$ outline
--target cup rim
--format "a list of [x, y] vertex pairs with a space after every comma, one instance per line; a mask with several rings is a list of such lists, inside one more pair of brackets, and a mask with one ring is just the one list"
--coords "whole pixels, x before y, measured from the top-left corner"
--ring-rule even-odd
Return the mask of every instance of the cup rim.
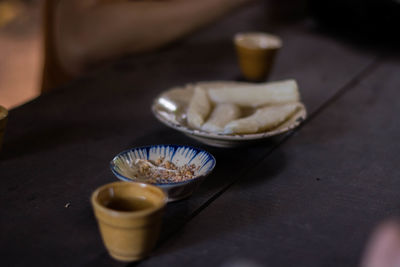
[[[134, 182], [117, 181], [110, 183], [106, 184], [99, 187], [92, 193], [91, 198], [91, 202], [93, 207], [105, 213], [110, 214], [116, 217], [116, 216], [126, 218], [134, 218], [143, 216], [151, 214], [163, 208], [167, 203], [168, 198], [164, 191], [157, 187], [153, 185], [144, 183]], [[132, 186], [136, 187], [138, 186], [144, 188], [151, 188], [151, 189], [159, 192], [163, 196], [162, 201], [158, 204], [151, 208], [146, 209], [138, 211], [120, 211], [108, 208], [99, 202], [98, 197], [101, 192], [107, 189], [116, 186]]]
[[[248, 49], [252, 49], [256, 50], [261, 49], [278, 49], [282, 48], [282, 40], [279, 36], [272, 34], [264, 32], [250, 31], [248, 32], [239, 32], [234, 35], [234, 44], [240, 46], [245, 47]], [[256, 36], [262, 38], [267, 38], [272, 40], [277, 43], [273, 45], [272, 45], [256, 47], [247, 46], [242, 44], [239, 44], [241, 38], [243, 38], [247, 36]]]
[[0, 105], [0, 120], [1, 120], [7, 117], [8, 115], [8, 109]]

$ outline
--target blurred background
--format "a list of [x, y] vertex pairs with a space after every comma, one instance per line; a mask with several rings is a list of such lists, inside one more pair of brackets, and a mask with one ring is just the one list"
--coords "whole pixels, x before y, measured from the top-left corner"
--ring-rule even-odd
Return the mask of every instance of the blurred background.
[[[340, 38], [344, 38], [351, 42], [355, 42], [362, 46], [373, 43], [384, 41], [397, 51], [399, 37], [398, 30], [400, 26], [400, 0], [339, 0], [331, 1], [309, 0], [263, 0], [268, 2], [268, 11], [266, 15], [271, 21], [278, 17], [291, 20], [301, 19], [307, 16], [312, 17], [309, 30], [333, 34]], [[41, 7], [46, 0], [0, 0], [0, 104], [8, 108], [13, 108], [38, 96], [40, 92], [41, 75], [43, 58], [41, 21]]]
[[43, 0], [0, 0], [0, 103], [7, 108], [11, 108], [19, 105], [35, 97], [39, 94], [39, 87], [41, 71], [41, 62], [42, 58], [40, 22], [40, 5]]

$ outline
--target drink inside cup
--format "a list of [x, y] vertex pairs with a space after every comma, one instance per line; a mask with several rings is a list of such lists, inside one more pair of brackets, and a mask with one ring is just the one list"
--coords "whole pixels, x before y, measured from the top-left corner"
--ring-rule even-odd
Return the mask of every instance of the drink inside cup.
[[154, 208], [154, 204], [151, 202], [147, 200], [136, 197], [128, 198], [122, 198], [114, 197], [104, 206], [106, 207], [113, 210], [123, 212], [136, 212]]
[[282, 40], [277, 36], [265, 33], [257, 32], [250, 32], [248, 33], [239, 33], [234, 36], [234, 41], [237, 52], [240, 68], [243, 75], [247, 80], [254, 81], [262, 81], [266, 79], [273, 65], [276, 53], [282, 46]]
[[121, 261], [134, 261], [147, 257], [155, 245], [157, 240], [162, 220], [163, 210], [167, 201], [167, 197], [163, 191], [157, 187], [148, 184], [129, 182], [114, 182], [103, 186], [97, 189], [92, 195], [91, 201], [100, 230], [101, 235], [105, 246], [112, 257]]

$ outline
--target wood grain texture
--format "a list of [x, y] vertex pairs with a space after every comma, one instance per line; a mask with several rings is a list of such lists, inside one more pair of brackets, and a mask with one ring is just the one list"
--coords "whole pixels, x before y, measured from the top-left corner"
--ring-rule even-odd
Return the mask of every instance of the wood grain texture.
[[[160, 124], [151, 114], [150, 107], [155, 96], [170, 87], [201, 80], [234, 80], [240, 77], [231, 41], [233, 34], [238, 31], [255, 30], [273, 31], [283, 37], [284, 45], [270, 80], [294, 78], [299, 82], [301, 94], [310, 114], [318, 110], [342, 88], [374, 62], [377, 53], [359, 49], [339, 40], [313, 32], [306, 22], [280, 26], [266, 25], [263, 3], [240, 10], [219, 23], [153, 54], [123, 58], [115, 63], [70, 83], [56, 92], [46, 94], [27, 104], [11, 111], [3, 150], [0, 156], [0, 226], [1, 231], [0, 256], [4, 265], [23, 266], [30, 264], [49, 266], [77, 266], [88, 265], [105, 266], [122, 265], [111, 260], [103, 247], [89, 201], [90, 194], [96, 187], [115, 180], [107, 165], [113, 156], [122, 150], [141, 145], [174, 143], [204, 147], [216, 157], [218, 166], [191, 198], [168, 205], [159, 248], [145, 265], [164, 266], [167, 262], [174, 266], [185, 265], [188, 259], [192, 256], [210, 255], [210, 263], [220, 263], [224, 254], [219, 248], [225, 248], [232, 253], [245, 246], [257, 260], [258, 254], [272, 255], [278, 250], [282, 256], [291, 244], [296, 244], [296, 227], [292, 229], [293, 238], [289, 240], [280, 226], [296, 209], [310, 203], [317, 185], [310, 187], [314, 177], [307, 183], [290, 175], [304, 175], [316, 168], [312, 161], [293, 168], [300, 158], [306, 160], [305, 153], [315, 160], [322, 160], [326, 155], [314, 141], [317, 135], [309, 135], [309, 145], [304, 145], [299, 137], [307, 135], [307, 129], [325, 132], [318, 119], [301, 132], [301, 136], [292, 136], [292, 140], [299, 140], [300, 144], [291, 151], [275, 151], [283, 137], [275, 138], [256, 146], [239, 149], [217, 149], [200, 144]], [[274, 247], [267, 254], [252, 245], [251, 239], [265, 245], [264, 240], [274, 240]], [[249, 234], [241, 225], [251, 228], [254, 221], [259, 228], [274, 226], [266, 237], [255, 230]], [[231, 229], [215, 225], [221, 215], [232, 222]], [[315, 252], [302, 252], [306, 248], [299, 246], [299, 251], [287, 250], [291, 253], [298, 253], [311, 261]], [[336, 183], [330, 187], [338, 192], [336, 198], [351, 199], [347, 191], [341, 191]], [[238, 178], [248, 185], [235, 187], [224, 193], [225, 188]], [[307, 229], [303, 222], [320, 206], [318, 206], [296, 219]], [[233, 203], [236, 210], [250, 210], [250, 213], [227, 214]], [[270, 216], [262, 217], [264, 213], [279, 213], [274, 222], [269, 222]], [[192, 217], [183, 235], [176, 232]], [[323, 212], [329, 219], [332, 214], [328, 206]], [[327, 238], [320, 232], [315, 232], [317, 240]], [[279, 183], [271, 189], [265, 181]], [[277, 178], [288, 171], [288, 180]], [[269, 154], [278, 159], [262, 161]], [[331, 132], [333, 136], [325, 141], [336, 140], [336, 132]], [[280, 199], [281, 192], [294, 192]], [[342, 114], [340, 109], [334, 109], [333, 114]], [[267, 204], [260, 211], [260, 205], [264, 200]], [[222, 201], [222, 209], [213, 209]], [[341, 231], [340, 227], [331, 227], [332, 231]], [[201, 235], [202, 239], [196, 243], [196, 235]], [[347, 130], [339, 128], [339, 133], [345, 134]], [[261, 197], [257, 188], [266, 192]], [[216, 221], [203, 219], [216, 216]], [[203, 222], [205, 228], [196, 228]], [[244, 222], [237, 222], [238, 215]], [[249, 204], [248, 199], [256, 200]], [[215, 254], [206, 254], [215, 250]], [[211, 202], [220, 195], [216, 202]], [[355, 196], [352, 201], [359, 201]]]
[[369, 234], [376, 224], [387, 218], [400, 215], [399, 172], [398, 166], [400, 146], [397, 140], [400, 133], [400, 123], [396, 116], [400, 111], [398, 103], [400, 78], [400, 57], [388, 59], [339, 99], [333, 103], [311, 122], [303, 127], [296, 136], [275, 151], [191, 221], [173, 238], [157, 251], [156, 255], [139, 266], [168, 266], [179, 262], [179, 266], [230, 266], [236, 262], [245, 262], [260, 266], [357, 266]]

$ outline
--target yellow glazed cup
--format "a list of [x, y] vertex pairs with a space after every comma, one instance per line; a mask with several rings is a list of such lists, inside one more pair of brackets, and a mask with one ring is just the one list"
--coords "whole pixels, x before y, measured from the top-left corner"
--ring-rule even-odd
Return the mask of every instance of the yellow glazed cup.
[[0, 107], [0, 151], [1, 149], [5, 132], [8, 116], [8, 110], [5, 108], [1, 106]]
[[129, 262], [138, 260], [148, 256], [151, 251], [154, 247], [157, 241], [162, 220], [163, 211], [167, 201], [167, 197], [163, 191], [157, 187], [149, 184], [128, 182], [114, 182], [103, 186], [94, 191], [92, 195], [91, 200], [94, 211], [99, 227], [103, 242], [110, 255], [117, 260]]
[[242, 75], [249, 81], [262, 81], [267, 78], [272, 68], [277, 51], [282, 47], [282, 42], [280, 38], [274, 35], [260, 32], [249, 32], [247, 33], [239, 33], [235, 35], [234, 42]]

